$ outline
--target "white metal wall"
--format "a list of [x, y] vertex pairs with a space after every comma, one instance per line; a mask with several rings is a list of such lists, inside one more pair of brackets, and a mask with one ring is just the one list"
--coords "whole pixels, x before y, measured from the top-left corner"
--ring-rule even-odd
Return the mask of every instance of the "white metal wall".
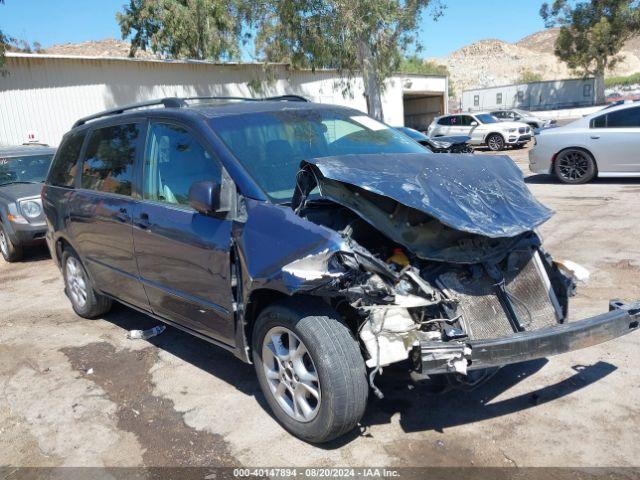
[[[15, 54], [8, 54], [7, 59], [8, 76], [0, 77], [0, 145], [20, 144], [26, 140], [28, 132], [35, 132], [40, 140], [51, 145], [57, 145], [63, 135], [78, 118], [106, 109], [150, 99], [172, 96], [253, 96], [250, 85], [254, 82], [267, 78], [261, 65], [250, 64], [226, 65], [192, 62], [169, 62], [123, 59], [108, 59]], [[332, 71], [293, 71], [282, 65], [272, 66], [271, 81], [263, 83], [262, 95], [300, 94], [316, 102], [339, 104], [366, 111], [361, 78], [351, 81], [351, 94], [343, 95], [345, 80]], [[427, 91], [440, 94], [446, 98], [446, 79], [442, 77], [411, 77], [409, 82], [406, 77], [392, 77], [387, 83], [383, 98], [384, 120], [393, 125], [404, 125], [403, 93]]]

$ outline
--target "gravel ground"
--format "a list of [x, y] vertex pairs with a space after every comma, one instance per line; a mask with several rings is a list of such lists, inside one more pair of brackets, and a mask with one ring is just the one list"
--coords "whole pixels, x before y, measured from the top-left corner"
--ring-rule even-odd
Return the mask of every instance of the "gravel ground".
[[[371, 401], [359, 431], [331, 444], [318, 447], [301, 442], [285, 432], [268, 413], [250, 365], [244, 365], [228, 353], [172, 328], [149, 341], [126, 340], [127, 330], [153, 327], [158, 322], [121, 306], [100, 320], [88, 321], [75, 317], [64, 294], [61, 275], [44, 250], [33, 250], [22, 264], [0, 263], [0, 465], [11, 466], [233, 466], [640, 466], [636, 449], [640, 439], [640, 373], [633, 363], [638, 360], [639, 334], [630, 335], [613, 342], [545, 360], [505, 367], [487, 384], [472, 392], [435, 393], [428, 385], [412, 385], [404, 377], [385, 374], [379, 382], [387, 398]], [[562, 186], [548, 176], [528, 176], [526, 180], [535, 195], [558, 213], [541, 229], [548, 250], [557, 258], [573, 259], [593, 272], [591, 280], [572, 301], [573, 319], [606, 311], [609, 298], [640, 299], [640, 181], [602, 180], [583, 186]], [[527, 174], [525, 150], [507, 152]]]

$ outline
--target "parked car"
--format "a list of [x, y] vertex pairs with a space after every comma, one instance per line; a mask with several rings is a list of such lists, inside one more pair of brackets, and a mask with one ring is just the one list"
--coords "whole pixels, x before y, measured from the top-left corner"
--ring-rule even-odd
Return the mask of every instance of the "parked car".
[[586, 183], [596, 177], [640, 177], [640, 104], [624, 104], [619, 106], [593, 113], [565, 126], [545, 131], [536, 137], [536, 143], [529, 153], [529, 167], [532, 172], [554, 174], [562, 183], [577, 184]]
[[113, 299], [227, 349], [246, 362], [252, 362], [266, 400], [279, 422], [294, 435], [311, 442], [325, 442], [355, 428], [365, 410], [369, 389], [382, 396], [374, 381], [382, 366], [405, 361], [424, 375], [440, 375], [462, 384], [479, 382], [493, 367], [556, 354], [606, 341], [638, 329], [640, 306], [614, 302], [609, 313], [566, 324], [568, 301], [581, 270], [569, 262], [555, 262], [543, 249], [535, 229], [553, 214], [531, 195], [517, 166], [507, 156], [477, 156], [432, 154], [403, 134], [350, 108], [290, 100], [194, 102], [187, 99], [166, 99], [113, 110], [79, 120], [63, 139], [42, 194], [48, 226], [47, 241], [63, 275], [66, 292], [77, 315], [90, 319], [107, 313]]
[[602, 110], [604, 110], [612, 108], [623, 105], [627, 105], [632, 104], [638, 102], [640, 102], [640, 99], [621, 99], [619, 100], [608, 103], [604, 108], [603, 106]]
[[405, 134], [429, 150], [434, 153], [473, 153], [473, 148], [469, 143], [471, 138], [467, 136], [457, 136], [445, 137], [431, 138], [419, 131], [408, 127], [393, 127]]
[[466, 135], [471, 137], [470, 145], [487, 145], [491, 151], [500, 151], [509, 146], [516, 148], [521, 148], [532, 139], [531, 127], [521, 122], [501, 122], [489, 113], [469, 113], [441, 116], [433, 120], [426, 133], [431, 137], [436, 137], [458, 135]]
[[493, 116], [502, 121], [516, 121], [528, 124], [533, 130], [540, 130], [554, 126], [557, 120], [546, 120], [539, 117], [528, 111], [517, 109], [508, 109], [506, 110], [498, 110], [490, 112]]
[[46, 228], [40, 197], [40, 192], [52, 159], [55, 152], [55, 148], [39, 145], [23, 145], [12, 147], [0, 147], [0, 250], [5, 261], [10, 262], [19, 261], [23, 256], [23, 247], [40, 243], [44, 243]]

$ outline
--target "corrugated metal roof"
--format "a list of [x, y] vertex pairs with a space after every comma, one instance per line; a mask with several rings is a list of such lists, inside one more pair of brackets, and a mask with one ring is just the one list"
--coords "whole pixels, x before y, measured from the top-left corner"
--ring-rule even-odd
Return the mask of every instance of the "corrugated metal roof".
[[[24, 53], [20, 52], [6, 52], [7, 57], [19, 58], [48, 59], [79, 60], [103, 61], [108, 62], [130, 62], [143, 63], [166, 64], [180, 64], [242, 67], [245, 66], [257, 67], [276, 66], [288, 68], [292, 68], [290, 63], [282, 62], [216, 62], [204, 60], [186, 59], [166, 59], [144, 58], [116, 57], [94, 56], [66, 55]], [[392, 75], [397, 76], [423, 78], [447, 78], [447, 75], [408, 73], [397, 72]], [[310, 72], [337, 72], [337, 69], [327, 68], [318, 68], [314, 69], [306, 68], [296, 68], [295, 71]]]

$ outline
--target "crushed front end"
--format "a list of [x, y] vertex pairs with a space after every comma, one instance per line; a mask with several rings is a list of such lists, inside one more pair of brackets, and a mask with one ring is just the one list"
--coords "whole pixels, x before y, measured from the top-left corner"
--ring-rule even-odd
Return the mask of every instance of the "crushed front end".
[[316, 293], [327, 297], [350, 324], [360, 339], [367, 366], [372, 369], [372, 376], [389, 364], [409, 360], [415, 370], [424, 374], [450, 373], [465, 376], [471, 370], [484, 369], [552, 355], [600, 343], [636, 330], [640, 316], [640, 304], [611, 303], [610, 312], [580, 321], [567, 323], [569, 297], [574, 293], [576, 280], [584, 280], [585, 271], [571, 262], [555, 262], [544, 250], [535, 229], [553, 214], [531, 196], [518, 169], [508, 157], [481, 157], [470, 162], [466, 156], [408, 155], [399, 156], [371, 155], [324, 158], [308, 162], [301, 168], [292, 207], [300, 217], [338, 232], [344, 241], [341, 251], [317, 254], [291, 263], [284, 271], [316, 281]]

